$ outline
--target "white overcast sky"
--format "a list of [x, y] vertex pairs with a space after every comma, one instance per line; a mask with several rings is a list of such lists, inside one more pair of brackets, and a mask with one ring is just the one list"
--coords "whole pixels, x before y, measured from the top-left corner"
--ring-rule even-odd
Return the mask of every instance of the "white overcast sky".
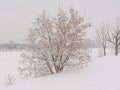
[[16, 42], [23, 43], [24, 43], [30, 27], [31, 27], [35, 17], [40, 13], [41, 13], [42, 10], [46, 10], [48, 13], [48, 14], [52, 15], [56, 13], [58, 6], [63, 5], [64, 8], [68, 9], [71, 7], [73, 7], [79, 11], [80, 15], [84, 16], [89, 19], [94, 23], [92, 24], [98, 25], [103, 22], [108, 22], [113, 20], [119, 17], [120, 17], [120, 0], [0, 0], [0, 43], [4, 43], [12, 40]]

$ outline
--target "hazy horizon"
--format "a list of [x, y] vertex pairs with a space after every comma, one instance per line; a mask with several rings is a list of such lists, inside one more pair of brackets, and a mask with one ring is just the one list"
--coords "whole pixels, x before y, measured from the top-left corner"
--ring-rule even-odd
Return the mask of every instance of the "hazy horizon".
[[[25, 43], [26, 37], [29, 31], [29, 28], [32, 27], [33, 22], [36, 16], [41, 13], [42, 10], [46, 10], [47, 11], [49, 15], [54, 15], [55, 17], [55, 14], [57, 11], [58, 6], [63, 5], [63, 6], [66, 10], [72, 7], [79, 11], [79, 12], [81, 16], [85, 16], [85, 18], [90, 20], [91, 22], [92, 20], [93, 25], [98, 25], [103, 22], [110, 22], [114, 20], [118, 17], [120, 16], [120, 12], [118, 11], [120, 7], [119, 5], [120, 1], [118, 0], [73, 0], [50, 0], [52, 1], [44, 0], [18, 0], [0, 0], [0, 43], [4, 43], [7, 42], [12, 41], [20, 43]], [[92, 37], [92, 28], [88, 36], [88, 37]]]

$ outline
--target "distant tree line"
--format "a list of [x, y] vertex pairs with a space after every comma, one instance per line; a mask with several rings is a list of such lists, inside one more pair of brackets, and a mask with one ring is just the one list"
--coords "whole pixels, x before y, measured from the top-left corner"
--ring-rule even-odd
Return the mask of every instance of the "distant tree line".
[[0, 44], [0, 50], [25, 50], [27, 45], [25, 44], [13, 43], [2, 43], [4, 44]]

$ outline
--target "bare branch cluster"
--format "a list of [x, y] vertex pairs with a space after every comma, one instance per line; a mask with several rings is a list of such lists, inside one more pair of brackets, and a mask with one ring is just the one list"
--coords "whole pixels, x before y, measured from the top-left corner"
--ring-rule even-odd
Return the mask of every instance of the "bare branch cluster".
[[108, 29], [107, 25], [103, 24], [100, 26], [98, 26], [100, 27], [96, 29], [96, 32], [99, 40], [103, 49], [104, 57], [106, 54], [106, 52], [107, 42], [108, 37], [107, 34]]
[[114, 44], [115, 55], [118, 55], [118, 53], [120, 46], [120, 19], [117, 19], [115, 23], [113, 24], [108, 25], [107, 23], [107, 25], [103, 24], [103, 25], [98, 28], [100, 29], [97, 29], [97, 34], [103, 48], [104, 54], [105, 56], [106, 54], [106, 50], [107, 42], [110, 42], [113, 46]]
[[111, 25], [111, 28], [110, 26], [111, 30], [110, 28], [107, 33], [108, 37], [108, 41], [112, 43], [114, 45], [115, 49], [115, 55], [118, 55], [118, 51], [120, 46], [120, 19], [117, 19], [115, 24]]

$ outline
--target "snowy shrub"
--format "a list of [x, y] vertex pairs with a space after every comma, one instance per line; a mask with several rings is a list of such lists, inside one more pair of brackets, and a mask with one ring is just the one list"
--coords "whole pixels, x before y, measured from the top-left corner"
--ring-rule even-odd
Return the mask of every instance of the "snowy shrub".
[[30, 32], [27, 39], [29, 49], [28, 53], [23, 54], [23, 60], [21, 61], [22, 65], [22, 66], [18, 68], [22, 75], [32, 76], [34, 77], [38, 77], [42, 75], [46, 75], [51, 74], [62, 72], [68, 66], [74, 67], [75, 65], [82, 66], [90, 61], [89, 56], [87, 53], [85, 42], [86, 29], [91, 26], [90, 23], [84, 20], [84, 17], [80, 17], [78, 14], [78, 12], [71, 8], [68, 14], [62, 9], [64, 8], [59, 8], [59, 11], [56, 17], [51, 18], [48, 16], [47, 15], [45, 11], [39, 16], [37, 18], [34, 24], [35, 24], [34, 28], [30, 30]]
[[4, 77], [4, 81], [3, 85], [7, 87], [8, 86], [12, 85], [15, 81], [15, 78], [11, 75], [9, 74]]

